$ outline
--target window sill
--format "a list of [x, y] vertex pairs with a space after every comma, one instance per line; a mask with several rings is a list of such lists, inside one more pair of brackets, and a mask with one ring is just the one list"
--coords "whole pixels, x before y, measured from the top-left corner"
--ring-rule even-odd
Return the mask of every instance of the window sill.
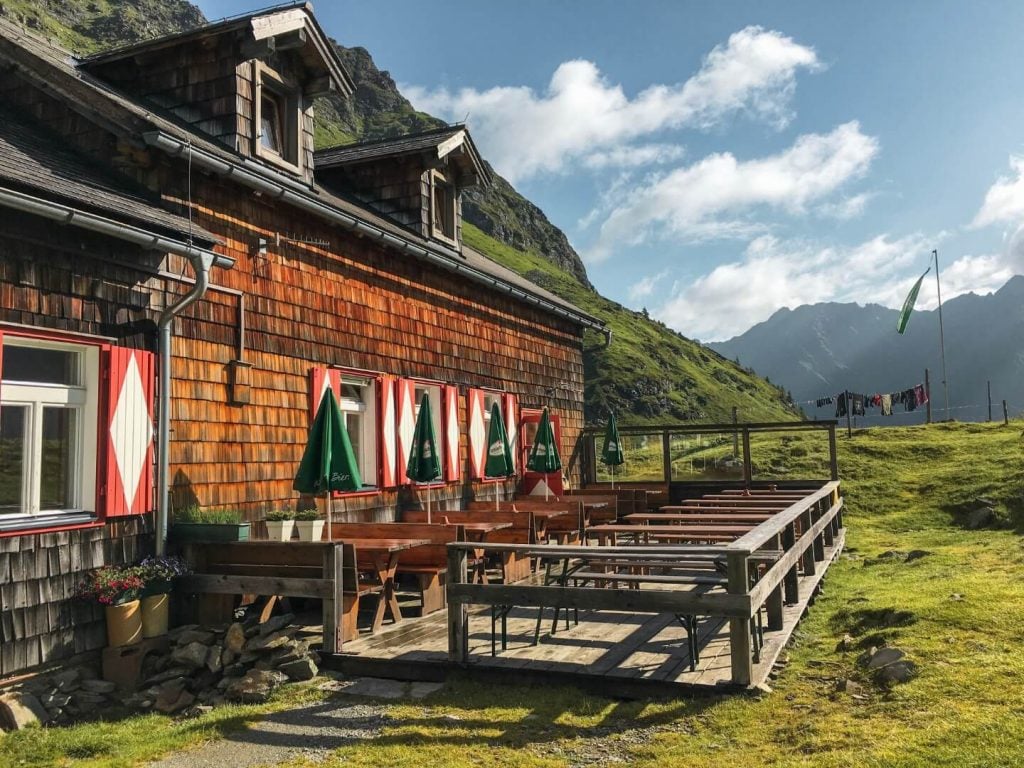
[[332, 498], [352, 498], [367, 497], [382, 494], [382, 489], [376, 487], [372, 487], [357, 491], [340, 491], [332, 493]]
[[47, 533], [70, 530], [99, 527], [105, 524], [92, 513], [86, 512], [79, 513], [68, 513], [48, 515], [39, 515], [28, 519], [23, 517], [15, 520], [0, 520], [0, 538]]
[[472, 478], [473, 482], [484, 484], [496, 484], [508, 481], [513, 481], [517, 482], [522, 478], [517, 474], [513, 476], [493, 478], [489, 477], [479, 478]]

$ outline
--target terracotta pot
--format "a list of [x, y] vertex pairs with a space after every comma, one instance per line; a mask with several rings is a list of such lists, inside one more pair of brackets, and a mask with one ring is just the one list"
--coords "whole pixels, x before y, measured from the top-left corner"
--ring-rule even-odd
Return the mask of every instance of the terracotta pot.
[[303, 521], [295, 521], [298, 536], [300, 541], [320, 541], [322, 538], [325, 522], [321, 520]]
[[169, 605], [169, 595], [165, 593], [148, 596], [141, 599], [141, 610], [142, 634], [144, 638], [151, 638], [161, 636], [167, 633], [168, 627]]
[[136, 599], [117, 605], [106, 606], [105, 610], [108, 645], [114, 647], [134, 644], [140, 642], [142, 638], [142, 614], [140, 600]]
[[289, 520], [284, 521], [265, 521], [268, 533], [269, 540], [274, 541], [287, 541], [291, 540], [295, 524], [295, 521]]

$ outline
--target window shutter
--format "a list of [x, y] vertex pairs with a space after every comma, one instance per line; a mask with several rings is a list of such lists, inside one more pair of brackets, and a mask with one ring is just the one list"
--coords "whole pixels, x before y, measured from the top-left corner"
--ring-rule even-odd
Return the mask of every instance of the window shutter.
[[504, 415], [508, 439], [511, 450], [513, 468], [518, 471], [517, 463], [518, 449], [517, 445], [519, 412], [518, 396], [507, 392], [504, 396]]
[[[0, 380], [2, 380], [3, 360], [3, 337], [4, 335], [2, 330], [0, 330]], [[0, 398], [2, 398], [2, 384], [0, 384]]]
[[329, 387], [333, 389], [336, 399], [340, 399], [341, 393], [341, 376], [340, 371], [323, 367], [312, 368], [311, 374], [310, 405], [310, 424], [314, 420], [321, 402]]
[[415, 398], [414, 381], [407, 379], [397, 379], [397, 409], [396, 413], [397, 425], [397, 484], [406, 484], [410, 482], [405, 474], [409, 455], [411, 450], [415, 427]]
[[460, 436], [458, 406], [458, 385], [445, 385], [444, 391], [445, 468], [445, 481], [458, 481], [460, 477], [461, 462], [460, 451]]
[[397, 474], [396, 425], [396, 378], [392, 376], [381, 376], [379, 380], [381, 416], [379, 432], [381, 448], [381, 486], [387, 488], [398, 486]]
[[153, 508], [154, 438], [153, 418], [155, 383], [155, 356], [150, 352], [112, 346], [103, 350], [103, 362], [106, 410], [101, 423], [100, 445], [104, 446], [101, 484], [102, 502], [100, 506], [105, 517], [127, 516], [146, 513]]
[[473, 478], [482, 478], [484, 474], [487, 441], [486, 426], [484, 416], [484, 391], [477, 389], [470, 389], [467, 394], [467, 399], [469, 426], [469, 445], [471, 473]]

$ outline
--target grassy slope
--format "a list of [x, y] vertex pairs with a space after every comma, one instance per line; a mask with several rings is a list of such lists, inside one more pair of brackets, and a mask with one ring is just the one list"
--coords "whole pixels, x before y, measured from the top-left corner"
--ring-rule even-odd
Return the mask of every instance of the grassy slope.
[[[867, 430], [840, 442], [840, 461], [847, 503], [848, 554], [831, 568], [822, 594], [798, 630], [788, 664], [770, 695], [721, 697], [661, 703], [616, 702], [565, 688], [500, 688], [462, 681], [423, 703], [395, 706], [389, 710], [392, 723], [376, 741], [344, 747], [325, 765], [329, 768], [360, 766], [572, 766], [620, 763], [651, 768], [760, 768], [764, 766], [1002, 766], [1021, 765], [1024, 750], [1024, 582], [1020, 577], [1024, 556], [1020, 533], [1010, 529], [965, 531], [951, 513], [978, 496], [992, 497], [1005, 515], [1024, 521], [1024, 463], [1020, 421], [1007, 428], [989, 425], [955, 425]], [[242, 725], [261, 708], [223, 709], [184, 724], [154, 715], [111, 724], [0, 737], [0, 749], [12, 765], [119, 768]], [[848, 631], [861, 645], [884, 640], [905, 650], [920, 667], [919, 678], [887, 692], [865, 679], [854, 664], [858, 651], [835, 651], [837, 640]], [[756, 462], [788, 465], [794, 475], [816, 460], [803, 438], [754, 448]], [[914, 562], [871, 563], [882, 551], [925, 549], [932, 553]], [[885, 611], [910, 611], [913, 618], [897, 627], [875, 627]], [[837, 678], [863, 682], [861, 698], [834, 691]]]
[[780, 390], [712, 351], [631, 310], [601, 296], [539, 255], [517, 250], [493, 239], [468, 223], [463, 225], [465, 243], [608, 323], [612, 331], [612, 344], [606, 348], [603, 335], [588, 331], [585, 341], [586, 410], [588, 422], [604, 421], [609, 411], [614, 410], [623, 424], [663, 423], [698, 417], [711, 421], [731, 421], [732, 407], [738, 407], [741, 421], [790, 420], [796, 413], [785, 405]]

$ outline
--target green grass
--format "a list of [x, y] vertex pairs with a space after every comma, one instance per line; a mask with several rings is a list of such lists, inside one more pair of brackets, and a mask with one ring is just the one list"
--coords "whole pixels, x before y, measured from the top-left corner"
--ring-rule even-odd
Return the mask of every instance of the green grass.
[[587, 422], [603, 422], [613, 410], [622, 424], [650, 424], [689, 420], [713, 422], [731, 421], [733, 407], [738, 408], [741, 421], [791, 420], [797, 417], [797, 410], [786, 402], [785, 392], [711, 350], [676, 333], [660, 323], [605, 298], [580, 283], [574, 277], [537, 254], [520, 251], [496, 240], [464, 221], [463, 236], [466, 244], [572, 303], [606, 323], [612, 332], [611, 344], [606, 347], [604, 335], [588, 330], [584, 338], [585, 404]]
[[[461, 680], [424, 702], [388, 707], [390, 723], [378, 739], [341, 748], [324, 764], [329, 768], [356, 766], [561, 766], [623, 764], [654, 768], [759, 768], [763, 766], [1021, 766], [1024, 758], [1024, 546], [1019, 531], [1024, 511], [1024, 423], [1010, 425], [954, 425], [862, 430], [839, 442], [841, 471], [847, 504], [848, 553], [829, 569], [825, 591], [797, 630], [788, 665], [769, 696], [738, 695], [669, 702], [618, 702], [563, 687], [496, 687]], [[130, 766], [241, 726], [266, 709], [280, 708], [311, 694], [299, 691], [266, 707], [232, 707], [183, 724], [154, 715], [112, 723], [21, 733], [0, 738], [0, 749], [12, 766]], [[904, 649], [921, 670], [910, 684], [884, 690], [865, 678], [854, 663], [860, 649], [840, 653], [835, 643], [850, 632], [859, 646], [884, 641]], [[753, 444], [754, 462], [787, 463], [795, 475], [816, 460], [806, 437]], [[1006, 525], [995, 530], [967, 531], [960, 525], [961, 515], [979, 495], [992, 499]], [[871, 561], [884, 551], [922, 549], [932, 553], [911, 563]], [[854, 679], [864, 685], [862, 700], [834, 690], [836, 679]], [[910, 612], [898, 626], [878, 627], [879, 617], [890, 611]]]

